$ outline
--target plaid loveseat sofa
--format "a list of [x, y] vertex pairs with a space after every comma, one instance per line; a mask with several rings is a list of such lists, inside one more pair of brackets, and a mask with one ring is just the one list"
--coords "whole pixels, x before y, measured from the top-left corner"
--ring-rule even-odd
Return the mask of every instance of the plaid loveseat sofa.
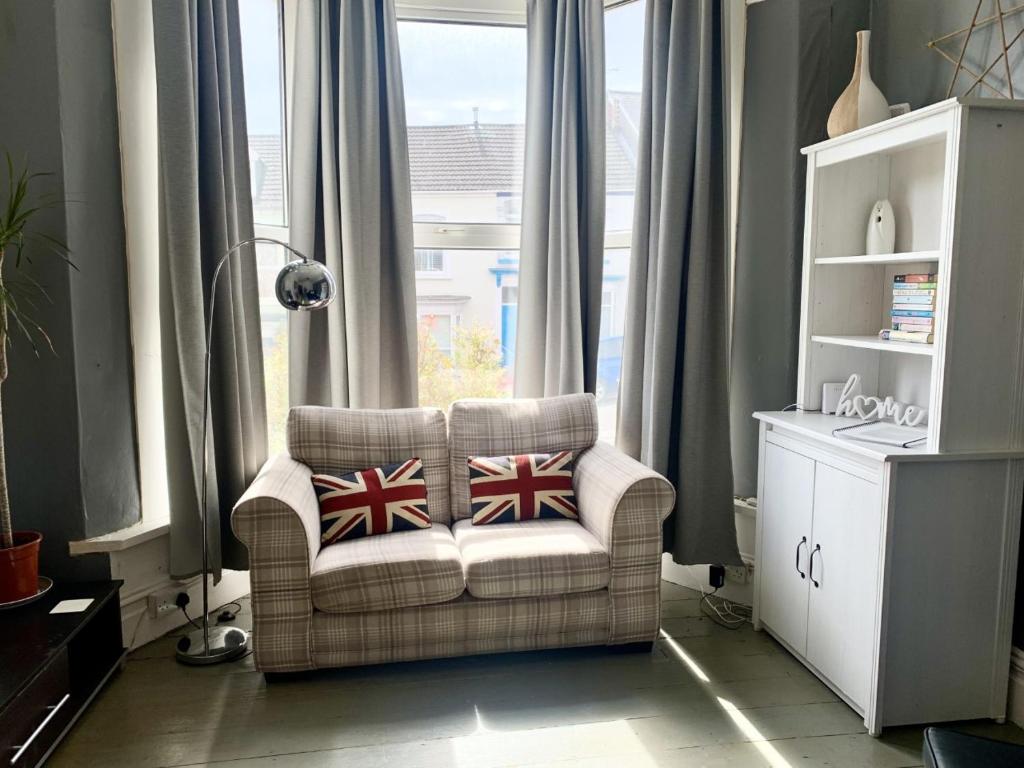
[[[254, 660], [259, 671], [273, 673], [438, 657], [570, 646], [652, 644], [660, 619], [661, 524], [674, 503], [674, 489], [664, 478], [598, 439], [597, 407], [591, 394], [534, 400], [459, 401], [452, 405], [448, 417], [436, 409], [358, 410], [294, 407], [288, 418], [288, 452], [270, 460], [235, 507], [230, 523], [250, 552]], [[422, 459], [432, 528], [350, 540], [321, 549], [318, 504], [311, 480], [312, 473], [339, 474], [415, 457]], [[574, 484], [580, 518], [473, 526], [470, 519], [467, 456], [555, 452], [570, 449], [576, 454]]]

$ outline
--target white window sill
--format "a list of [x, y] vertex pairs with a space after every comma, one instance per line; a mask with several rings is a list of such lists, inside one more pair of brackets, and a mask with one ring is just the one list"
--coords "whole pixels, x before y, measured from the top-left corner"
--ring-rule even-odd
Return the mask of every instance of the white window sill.
[[132, 526], [100, 536], [82, 540], [69, 542], [69, 555], [74, 556], [101, 553], [119, 552], [167, 534], [169, 530], [169, 522], [165, 517], [141, 521]]

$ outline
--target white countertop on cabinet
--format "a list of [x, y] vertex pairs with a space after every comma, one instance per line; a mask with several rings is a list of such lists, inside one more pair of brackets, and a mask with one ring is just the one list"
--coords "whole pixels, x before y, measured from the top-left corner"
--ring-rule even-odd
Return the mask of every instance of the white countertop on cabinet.
[[835, 437], [832, 432], [837, 428], [851, 426], [858, 423], [859, 419], [844, 416], [826, 415], [816, 412], [784, 411], [754, 412], [753, 417], [772, 426], [877, 461], [942, 461], [991, 460], [1024, 458], [1024, 450], [1000, 450], [933, 453], [923, 448], [904, 448], [861, 441], [851, 437]]

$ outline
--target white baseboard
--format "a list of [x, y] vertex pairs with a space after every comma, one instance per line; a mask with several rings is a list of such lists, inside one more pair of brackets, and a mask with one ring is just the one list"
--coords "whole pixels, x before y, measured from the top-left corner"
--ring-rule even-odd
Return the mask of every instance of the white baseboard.
[[[124, 645], [132, 651], [188, 623], [183, 613], [178, 611], [158, 617], [152, 617], [148, 611], [148, 593], [121, 599], [122, 634]], [[221, 580], [216, 586], [211, 583], [209, 591], [209, 603], [211, 610], [241, 598], [250, 592], [249, 573], [240, 571], [223, 571]], [[174, 587], [189, 594], [189, 614], [194, 621], [202, 616], [202, 585], [200, 576], [183, 581], [167, 579], [150, 592], [159, 592]]]
[[[662, 579], [696, 591], [710, 592], [712, 589], [708, 581], [709, 571], [709, 565], [680, 565], [673, 562], [669, 553], [664, 553], [662, 563]], [[727, 580], [724, 586], [719, 589], [716, 594], [734, 602], [744, 605], [752, 605], [753, 585], [749, 583], [740, 584]]]
[[1012, 646], [1011, 651], [1009, 685], [1007, 719], [1024, 729], [1024, 650]]
[[[91, 541], [82, 543], [81, 552], [101, 552], [109, 558], [110, 578], [124, 580], [120, 595], [123, 643], [129, 650], [133, 650], [185, 624], [187, 620], [180, 610], [155, 617], [150, 614], [148, 600], [150, 595], [175, 590], [189, 593], [189, 615], [194, 619], [202, 616], [202, 583], [199, 576], [183, 580], [174, 579], [169, 574], [169, 535], [165, 526], [164, 530], [150, 531], [144, 536], [137, 536], [128, 541], [118, 538], [118, 545], [96, 549]], [[210, 582], [209, 602], [212, 609], [238, 599], [250, 592], [249, 572], [224, 570], [219, 583], [215, 586]]]

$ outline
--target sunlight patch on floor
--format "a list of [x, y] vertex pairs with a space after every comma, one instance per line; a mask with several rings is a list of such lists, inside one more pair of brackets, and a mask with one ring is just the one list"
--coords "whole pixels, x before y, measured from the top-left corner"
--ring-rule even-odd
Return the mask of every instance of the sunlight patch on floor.
[[719, 704], [748, 739], [753, 746], [757, 749], [773, 768], [792, 768], [791, 766], [745, 715], [732, 703], [720, 697], [716, 697]]
[[594, 758], [621, 758], [621, 764], [633, 768], [657, 768], [658, 764], [646, 751], [643, 743], [626, 720], [621, 720], [523, 730], [501, 731], [488, 728], [477, 711], [478, 729], [472, 734], [451, 739], [452, 756], [451, 765], [461, 768], [471, 768], [492, 763], [496, 754], [510, 765], [533, 764]]
[[662, 629], [659, 632], [661, 637], [672, 651], [680, 660], [684, 662], [697, 679], [704, 683], [710, 683], [710, 679], [704, 671], [682, 647], [677, 641]]
[[[731, 702], [716, 695], [717, 703], [729, 716], [742, 733], [761, 754], [772, 768], [793, 768], [743, 713]], [[702, 668], [685, 650], [677, 641], [663, 630], [659, 630], [660, 636], [671, 651], [676, 656], [685, 664], [699, 681], [710, 686], [711, 680]]]

